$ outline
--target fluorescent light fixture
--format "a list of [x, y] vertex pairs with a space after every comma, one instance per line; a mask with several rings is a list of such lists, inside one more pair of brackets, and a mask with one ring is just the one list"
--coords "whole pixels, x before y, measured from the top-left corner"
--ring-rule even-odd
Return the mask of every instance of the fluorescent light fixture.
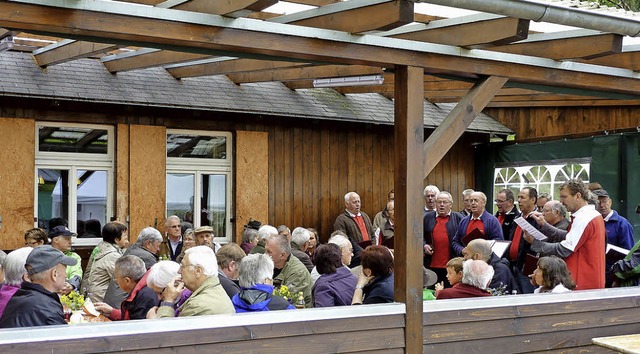
[[7, 36], [1, 39], [0, 40], [0, 52], [8, 51], [8, 50], [12, 49], [15, 43], [14, 38], [11, 36]]
[[358, 86], [379, 85], [383, 83], [384, 79], [383, 75], [372, 75], [368, 76], [359, 76], [349, 77], [335, 78], [319, 79], [313, 80], [313, 86], [317, 88], [326, 87]]

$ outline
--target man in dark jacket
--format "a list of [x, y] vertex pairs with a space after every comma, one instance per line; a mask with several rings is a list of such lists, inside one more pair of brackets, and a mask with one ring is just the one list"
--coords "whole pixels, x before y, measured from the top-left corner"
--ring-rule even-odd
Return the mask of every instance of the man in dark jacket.
[[[159, 259], [158, 254], [160, 251], [162, 240], [162, 235], [158, 230], [152, 227], [146, 227], [140, 232], [136, 241], [134, 244], [127, 248], [123, 256], [133, 255], [139, 257], [144, 263], [147, 270], [151, 268]], [[105, 294], [104, 301], [106, 303], [112, 307], [118, 309], [127, 296], [127, 293], [121, 289], [113, 278]]]
[[25, 268], [30, 278], [30, 282], [25, 281], [9, 301], [0, 321], [0, 328], [25, 327], [66, 324], [61, 303], [56, 293], [64, 289], [66, 278], [66, 267], [76, 265], [78, 261], [71, 257], [66, 256], [60, 251], [49, 245], [44, 245], [35, 248], [26, 259]]
[[352, 243], [354, 256], [349, 267], [352, 268], [360, 265], [360, 254], [363, 249], [364, 242], [371, 243], [374, 236], [374, 232], [371, 221], [367, 214], [361, 211], [361, 200], [359, 195], [354, 192], [349, 192], [344, 196], [345, 207], [345, 211], [337, 217], [334, 223], [334, 231], [343, 231]]
[[239, 268], [240, 263], [246, 255], [240, 246], [234, 243], [228, 243], [221, 247], [221, 248], [216, 254], [218, 269], [218, 277], [223, 288], [230, 299], [241, 290], [238, 284]]
[[504, 238], [510, 240], [509, 235], [511, 235], [516, 226], [514, 219], [520, 216], [521, 214], [515, 204], [514, 192], [509, 189], [503, 189], [498, 192], [495, 200], [497, 207], [497, 211], [495, 215], [501, 225]]
[[456, 234], [453, 240], [452, 246], [454, 251], [454, 256], [462, 256], [462, 250], [466, 245], [465, 238], [474, 235], [479, 235], [486, 240], [491, 240], [493, 239], [500, 240], [504, 239], [501, 226], [496, 217], [486, 211], [485, 207], [487, 199], [485, 193], [475, 191], [470, 196], [471, 209], [472, 214], [466, 217], [461, 221]]
[[116, 262], [114, 274], [114, 278], [120, 288], [128, 294], [119, 309], [114, 309], [106, 303], [95, 303], [96, 309], [106, 315], [112, 320], [124, 320], [145, 319], [148, 311], [158, 303], [158, 298], [155, 292], [150, 288], [146, 286], [146, 281], [148, 272], [143, 261], [139, 257], [132, 255], [120, 257]]
[[295, 309], [288, 301], [281, 297], [272, 294], [274, 288], [272, 283], [274, 264], [270, 257], [265, 254], [250, 254], [242, 259], [239, 266], [239, 282], [242, 290], [232, 298], [232, 302], [237, 312], [271, 311], [276, 310]]
[[477, 239], [471, 241], [463, 251], [465, 260], [469, 259], [480, 260], [484, 261], [494, 269], [494, 274], [487, 288], [496, 290], [501, 289], [502, 292], [506, 294], [511, 294], [514, 289], [518, 289], [516, 281], [511, 272], [508, 261], [497, 256], [492, 251], [489, 242], [482, 239]]

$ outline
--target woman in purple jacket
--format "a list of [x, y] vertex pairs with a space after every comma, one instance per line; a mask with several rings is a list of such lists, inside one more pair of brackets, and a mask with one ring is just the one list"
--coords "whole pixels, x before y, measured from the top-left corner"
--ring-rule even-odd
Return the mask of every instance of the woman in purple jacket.
[[319, 246], [315, 253], [314, 259], [320, 276], [312, 288], [314, 307], [349, 306], [351, 303], [358, 279], [347, 267], [342, 264], [342, 253], [340, 247], [334, 244], [328, 244]]

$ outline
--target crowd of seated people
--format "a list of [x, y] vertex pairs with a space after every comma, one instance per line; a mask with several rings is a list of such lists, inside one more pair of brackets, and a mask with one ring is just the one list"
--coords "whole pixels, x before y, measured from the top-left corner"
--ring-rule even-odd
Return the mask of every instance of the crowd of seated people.
[[[25, 231], [25, 247], [0, 256], [0, 328], [66, 324], [59, 296], [75, 291], [82, 292], [104, 316], [114, 321], [152, 319], [317, 307], [343, 306], [394, 302], [393, 215], [393, 194], [391, 190], [385, 209], [377, 214], [373, 224], [362, 208], [360, 197], [355, 191], [344, 195], [345, 210], [337, 217], [327, 244], [321, 244], [317, 230], [300, 227], [271, 226], [252, 220], [244, 227], [241, 243], [217, 244], [212, 226], [193, 227], [176, 216], [167, 217], [164, 234], [152, 227], [143, 228], [131, 245], [126, 224], [116, 221], [105, 223], [100, 233], [102, 240], [91, 252], [85, 270], [80, 265], [80, 257], [71, 250], [72, 233], [64, 219], [56, 218], [47, 231], [38, 228]], [[483, 192], [467, 190], [463, 193], [465, 204], [461, 213], [455, 211], [451, 194], [428, 185], [423, 192], [424, 266], [434, 272], [435, 298], [444, 299], [528, 293], [541, 293], [603, 288], [608, 278], [607, 285], [637, 285], [640, 278], [640, 242], [631, 248], [633, 237], [625, 219], [612, 210], [609, 194], [598, 185], [592, 192], [580, 180], [571, 180], [561, 186], [559, 202], [548, 195], [541, 201], [535, 188], [526, 187], [519, 191], [501, 190], [496, 193], [497, 214], [486, 211], [487, 197]], [[616, 262], [605, 263], [605, 241], [631, 249], [625, 258]], [[572, 212], [572, 222], [567, 220], [566, 211]], [[28, 305], [37, 300], [37, 307]]]

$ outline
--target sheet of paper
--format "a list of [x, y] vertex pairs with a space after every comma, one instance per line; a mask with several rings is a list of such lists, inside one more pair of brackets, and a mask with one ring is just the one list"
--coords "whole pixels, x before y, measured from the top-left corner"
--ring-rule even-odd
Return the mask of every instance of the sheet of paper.
[[536, 239], [542, 241], [546, 239], [547, 239], [547, 237], [534, 227], [522, 217], [519, 217], [514, 220], [521, 228], [523, 230], [530, 234]]

